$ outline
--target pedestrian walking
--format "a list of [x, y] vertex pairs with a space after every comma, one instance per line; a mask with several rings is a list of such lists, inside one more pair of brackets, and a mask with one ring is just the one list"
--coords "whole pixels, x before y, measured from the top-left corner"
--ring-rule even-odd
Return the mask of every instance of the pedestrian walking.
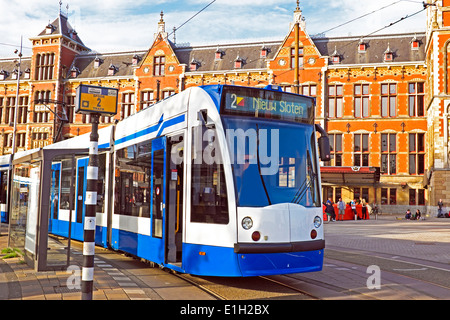
[[367, 204], [364, 198], [362, 200], [362, 219], [367, 219]]
[[334, 209], [331, 198], [329, 198], [326, 203], [325, 205], [326, 207], [325, 212], [329, 217], [330, 215], [330, 221], [336, 221], [336, 218]]
[[346, 205], [344, 201], [342, 201], [342, 198], [339, 198], [339, 200], [337, 204], [338, 210], [338, 220], [339, 220], [343, 221], [344, 219]]
[[444, 204], [443, 203], [442, 199], [440, 199], [438, 203], [438, 213], [437, 217], [444, 217], [444, 215], [442, 209]]
[[356, 202], [356, 199], [355, 199], [351, 201], [351, 207], [354, 215], [354, 219], [357, 220]]

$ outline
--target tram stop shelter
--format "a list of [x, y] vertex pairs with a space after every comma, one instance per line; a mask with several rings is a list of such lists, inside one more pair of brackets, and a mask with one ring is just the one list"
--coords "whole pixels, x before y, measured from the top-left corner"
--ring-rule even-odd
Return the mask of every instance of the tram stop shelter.
[[[65, 189], [70, 206], [70, 221], [72, 217], [75, 189], [75, 164], [78, 157], [89, 156], [89, 133], [81, 136], [76, 137], [41, 148], [15, 153], [12, 162], [12, 181], [10, 190], [9, 225], [9, 233], [8, 246], [20, 249], [23, 253], [26, 263], [37, 272], [67, 268], [70, 263], [70, 240], [67, 245], [63, 245], [48, 232], [50, 220], [60, 189]], [[71, 170], [70, 179], [64, 184], [54, 183], [58, 179], [52, 171], [52, 165], [56, 162], [65, 162]], [[111, 145], [112, 126], [99, 130], [99, 149], [108, 150]], [[70, 239], [70, 222], [68, 233]]]

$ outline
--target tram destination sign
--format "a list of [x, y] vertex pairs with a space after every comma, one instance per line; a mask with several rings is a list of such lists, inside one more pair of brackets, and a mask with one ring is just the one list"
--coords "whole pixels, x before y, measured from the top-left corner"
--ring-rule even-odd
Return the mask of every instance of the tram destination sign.
[[281, 92], [256, 89], [252, 88], [233, 87], [229, 87], [224, 90], [225, 96], [223, 103], [223, 108], [226, 114], [254, 116], [259, 117], [291, 120], [305, 122], [309, 122], [313, 120], [313, 113], [314, 98]]
[[112, 88], [103, 87], [86, 85], [81, 84], [77, 89], [76, 95], [75, 108], [75, 112], [80, 113], [95, 113], [112, 116], [117, 113], [118, 95], [118, 89]]

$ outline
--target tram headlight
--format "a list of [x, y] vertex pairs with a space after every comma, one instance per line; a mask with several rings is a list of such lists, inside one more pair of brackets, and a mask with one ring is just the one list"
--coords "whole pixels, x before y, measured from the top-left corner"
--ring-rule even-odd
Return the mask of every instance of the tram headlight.
[[244, 229], [247, 230], [251, 229], [253, 225], [253, 222], [251, 218], [250, 217], [246, 217], [242, 220], [241, 224]]
[[315, 228], [319, 228], [320, 227], [322, 223], [322, 219], [318, 216], [317, 215], [314, 219], [314, 224]]

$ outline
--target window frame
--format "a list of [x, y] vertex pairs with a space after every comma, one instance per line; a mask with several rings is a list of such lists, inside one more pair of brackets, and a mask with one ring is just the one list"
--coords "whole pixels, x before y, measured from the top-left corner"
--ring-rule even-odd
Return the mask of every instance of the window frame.
[[354, 114], [355, 118], [365, 118], [370, 117], [370, 85], [368, 84], [355, 84], [354, 87]]
[[[344, 89], [342, 84], [333, 84], [328, 86], [328, 118], [342, 118], [343, 116], [343, 100], [344, 96], [343, 91]], [[333, 112], [329, 111], [333, 110]]]
[[153, 75], [156, 76], [165, 76], [165, 67], [166, 59], [165, 55], [160, 55], [158, 56], [154, 56], [153, 63]]
[[[386, 118], [391, 118], [397, 116], [397, 96], [398, 94], [397, 83], [382, 83], [380, 87], [381, 99], [381, 104], [380, 108], [381, 112], [381, 117]], [[387, 86], [387, 90], [383, 89]], [[392, 90], [394, 87], [394, 93]]]

